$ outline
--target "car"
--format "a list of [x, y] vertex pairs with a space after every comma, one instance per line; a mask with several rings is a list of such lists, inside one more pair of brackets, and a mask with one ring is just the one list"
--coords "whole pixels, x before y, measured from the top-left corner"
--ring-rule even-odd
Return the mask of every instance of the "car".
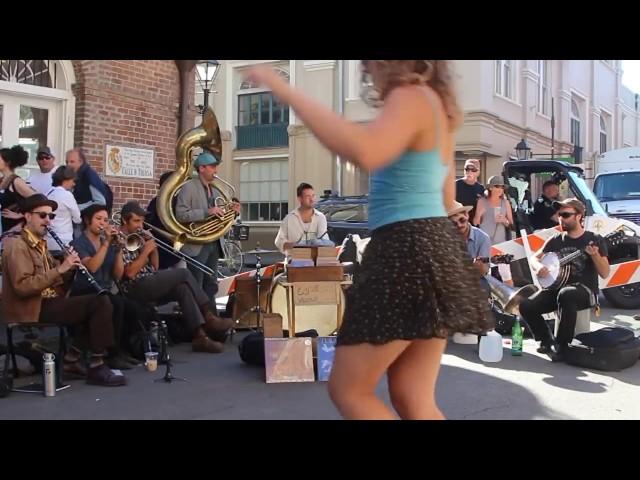
[[369, 236], [368, 221], [368, 195], [352, 196], [339, 196], [327, 190], [315, 207], [327, 217], [327, 227], [329, 239], [337, 245], [341, 245], [348, 234], [357, 234], [363, 238]]

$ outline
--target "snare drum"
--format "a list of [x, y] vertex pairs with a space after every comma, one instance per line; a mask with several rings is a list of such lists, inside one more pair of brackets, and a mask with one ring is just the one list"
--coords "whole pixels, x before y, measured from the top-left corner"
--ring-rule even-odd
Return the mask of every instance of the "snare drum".
[[281, 315], [283, 320], [283, 330], [289, 330], [289, 310], [295, 307], [295, 328], [296, 332], [302, 332], [308, 330], [314, 329], [318, 332], [319, 336], [328, 336], [337, 330], [338, 324], [338, 318], [341, 320], [344, 313], [345, 303], [344, 293], [341, 287], [339, 290], [339, 295], [338, 304], [328, 305], [313, 305], [293, 306], [292, 300], [288, 308], [286, 291], [288, 287], [283, 286], [280, 280], [283, 279], [284, 274], [280, 274], [274, 280], [269, 297], [267, 309], [268, 313], [277, 313]]

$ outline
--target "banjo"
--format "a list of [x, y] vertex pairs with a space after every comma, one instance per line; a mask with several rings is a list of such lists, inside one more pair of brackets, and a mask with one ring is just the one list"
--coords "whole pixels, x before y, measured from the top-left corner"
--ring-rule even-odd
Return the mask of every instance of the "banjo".
[[[539, 262], [544, 266], [548, 268], [549, 274], [544, 277], [538, 277], [538, 281], [543, 289], [557, 290], [565, 286], [568, 281], [572, 271], [572, 267], [571, 263], [575, 260], [586, 256], [585, 250], [575, 250], [577, 251], [564, 255], [553, 252], [546, 253]], [[625, 237], [624, 231], [615, 231], [605, 236], [604, 240], [609, 248], [622, 243]]]

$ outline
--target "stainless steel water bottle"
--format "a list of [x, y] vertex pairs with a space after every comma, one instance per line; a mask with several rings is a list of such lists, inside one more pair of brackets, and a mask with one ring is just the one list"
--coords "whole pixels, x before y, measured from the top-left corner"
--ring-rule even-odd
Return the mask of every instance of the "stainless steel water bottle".
[[46, 397], [54, 397], [56, 394], [56, 386], [55, 363], [55, 358], [54, 354], [50, 353], [45, 353], [43, 356], [43, 373], [44, 395]]

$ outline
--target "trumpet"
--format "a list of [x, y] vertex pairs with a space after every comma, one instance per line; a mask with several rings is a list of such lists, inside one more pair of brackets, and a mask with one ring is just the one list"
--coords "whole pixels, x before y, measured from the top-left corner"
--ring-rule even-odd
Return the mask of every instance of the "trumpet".
[[[144, 244], [144, 240], [141, 234], [137, 233], [125, 234], [117, 229], [111, 232], [109, 242], [113, 245], [118, 244], [130, 252], [138, 251]], [[100, 238], [102, 242], [106, 241], [106, 233], [104, 228], [100, 228]]]
[[[118, 243], [120, 238], [120, 232], [116, 229], [116, 230], [111, 232], [110, 235], [109, 243], [113, 245], [114, 244]], [[105, 228], [101, 227], [100, 230], [100, 235], [99, 233], [101, 243], [107, 241], [107, 234], [105, 230]]]
[[[216, 272], [209, 267], [187, 255], [181, 252], [167, 243], [160, 240], [149, 232], [148, 233], [141, 229], [137, 232], [126, 234], [118, 230], [118, 234], [123, 241], [124, 248], [130, 252], [135, 252], [143, 247], [146, 239], [153, 239], [158, 247], [168, 253], [182, 260], [206, 274], [212, 276], [216, 276]], [[169, 233], [152, 225], [147, 222], [143, 222], [145, 226], [165, 236], [172, 237]], [[112, 215], [112, 221], [119, 226], [120, 219], [118, 214]], [[179, 238], [175, 242], [183, 245], [185, 239]]]

